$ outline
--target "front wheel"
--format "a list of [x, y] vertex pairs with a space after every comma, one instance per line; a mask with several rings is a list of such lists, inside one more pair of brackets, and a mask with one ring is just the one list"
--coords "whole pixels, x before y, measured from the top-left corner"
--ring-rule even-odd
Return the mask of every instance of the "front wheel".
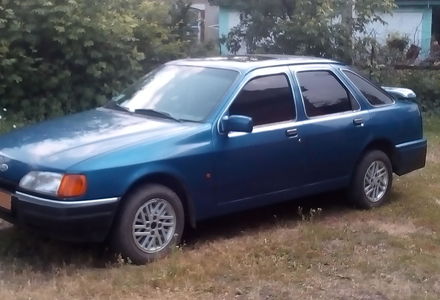
[[121, 253], [124, 258], [128, 258], [135, 264], [143, 264], [150, 262], [167, 254], [180, 242], [184, 227], [184, 210], [181, 202], [178, 196], [170, 189], [161, 185], [149, 184], [138, 188], [126, 198], [120, 215], [112, 235], [112, 243], [115, 250]]
[[392, 168], [390, 160], [384, 152], [378, 150], [374, 150], [367, 153], [362, 159], [358, 165], [355, 172], [350, 189], [350, 198], [352, 202], [361, 208], [368, 209], [382, 205], [387, 199], [391, 189], [393, 176], [392, 173]]

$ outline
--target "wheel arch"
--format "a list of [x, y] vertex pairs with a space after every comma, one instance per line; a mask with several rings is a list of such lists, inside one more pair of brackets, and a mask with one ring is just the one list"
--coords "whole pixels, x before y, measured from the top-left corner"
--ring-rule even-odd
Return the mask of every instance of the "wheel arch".
[[379, 150], [385, 153], [388, 157], [390, 159], [393, 171], [396, 170], [396, 150], [394, 144], [390, 141], [384, 138], [379, 138], [381, 139], [377, 139], [373, 140], [365, 147], [357, 161], [356, 164], [357, 165], [367, 152], [374, 150]]
[[[360, 208], [367, 209], [379, 206], [386, 200], [392, 185], [393, 177], [392, 175], [393, 171], [393, 159], [395, 151], [392, 143], [386, 140], [376, 139], [378, 140], [371, 141], [364, 149], [360, 155], [353, 170], [348, 191], [349, 197], [353, 204], [354, 204]], [[365, 189], [365, 177], [372, 163], [379, 159], [383, 159], [384, 155], [390, 160], [386, 164], [387, 172], [381, 175], [387, 174], [389, 180], [383, 194], [380, 197], [378, 195], [372, 195], [380, 198], [374, 199], [369, 198]], [[371, 184], [378, 185], [378, 182]], [[387, 171], [391, 168], [390, 172]]]
[[196, 223], [195, 209], [188, 190], [182, 181], [176, 176], [166, 173], [158, 172], [144, 175], [135, 180], [128, 188], [125, 192], [121, 199], [121, 206], [125, 203], [127, 196], [134, 190], [140, 186], [147, 184], [157, 184], [162, 185], [170, 189], [176, 193], [182, 202], [184, 208], [185, 216], [185, 222], [195, 229]]

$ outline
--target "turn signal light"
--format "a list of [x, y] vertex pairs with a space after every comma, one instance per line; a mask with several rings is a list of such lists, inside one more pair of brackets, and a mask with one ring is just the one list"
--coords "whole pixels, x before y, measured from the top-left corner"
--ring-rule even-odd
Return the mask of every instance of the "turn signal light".
[[67, 174], [63, 176], [63, 177], [57, 193], [58, 197], [64, 198], [71, 197], [77, 197], [81, 196], [85, 194], [87, 189], [87, 181], [85, 176], [83, 175], [79, 175]]

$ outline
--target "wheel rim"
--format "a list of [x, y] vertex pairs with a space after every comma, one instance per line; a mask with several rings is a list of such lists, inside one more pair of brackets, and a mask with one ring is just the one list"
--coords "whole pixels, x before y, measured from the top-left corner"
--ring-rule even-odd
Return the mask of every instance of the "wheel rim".
[[174, 209], [170, 203], [163, 199], [156, 198], [146, 201], [137, 211], [134, 218], [132, 234], [137, 247], [141, 250], [147, 253], [157, 253], [164, 249], [170, 242], [175, 234], [176, 224], [176, 215]]
[[370, 164], [364, 177], [364, 190], [365, 194], [369, 201], [373, 202], [377, 202], [381, 200], [384, 196], [387, 191], [389, 181], [389, 177], [387, 168], [385, 164], [381, 161], [375, 161]]

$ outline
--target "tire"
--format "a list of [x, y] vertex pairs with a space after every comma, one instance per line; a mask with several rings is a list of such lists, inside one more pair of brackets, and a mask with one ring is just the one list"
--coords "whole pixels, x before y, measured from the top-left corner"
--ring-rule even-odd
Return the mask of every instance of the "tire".
[[127, 258], [133, 263], [139, 265], [154, 261], [168, 254], [174, 247], [180, 243], [182, 234], [184, 229], [185, 219], [183, 205], [177, 194], [170, 189], [164, 186], [156, 184], [148, 184], [139, 187], [129, 194], [125, 200], [111, 237], [112, 246], [123, 258]]
[[352, 181], [349, 193], [349, 197], [352, 203], [363, 209], [368, 209], [382, 205], [388, 198], [392, 185], [393, 176], [391, 163], [389, 157], [383, 152], [378, 150], [374, 150], [366, 153], [357, 166]]

